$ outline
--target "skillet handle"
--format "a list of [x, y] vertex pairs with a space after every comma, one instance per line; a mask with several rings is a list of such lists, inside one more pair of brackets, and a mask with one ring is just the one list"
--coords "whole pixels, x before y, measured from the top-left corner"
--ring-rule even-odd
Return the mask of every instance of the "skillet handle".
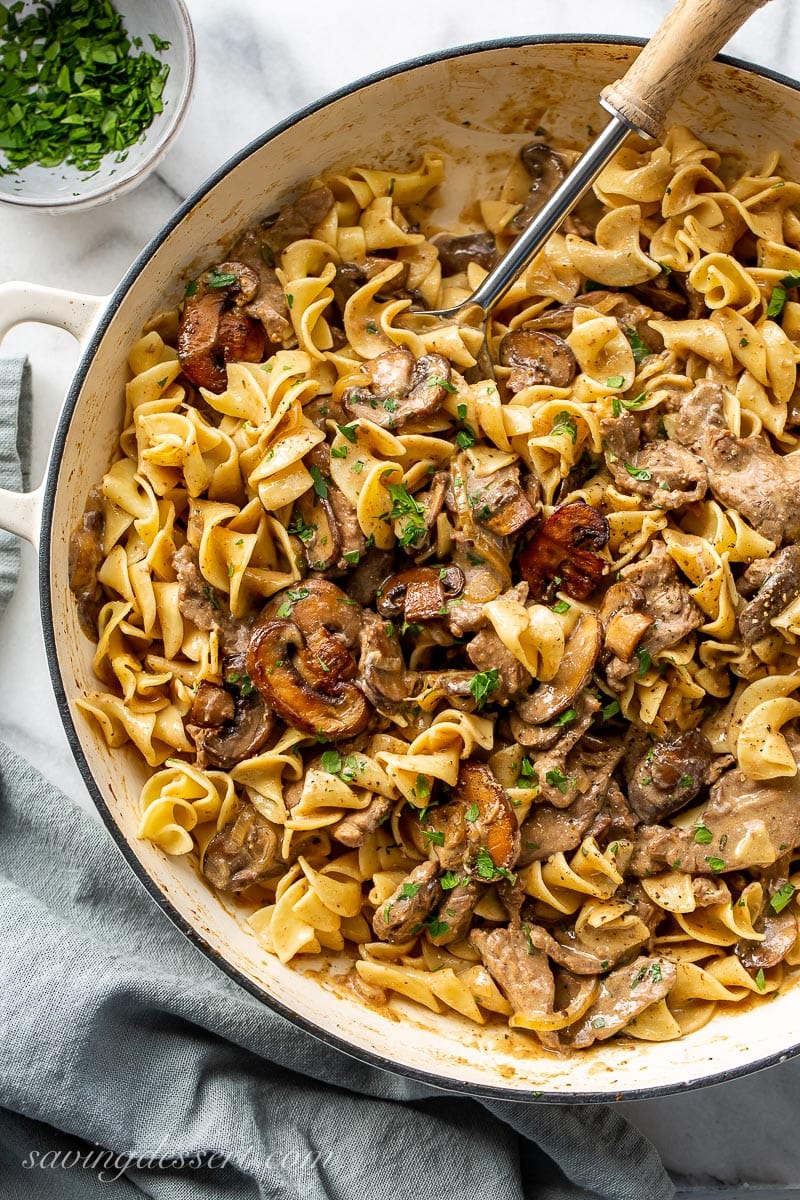
[[674, 102], [744, 23], [767, 0], [678, 0], [622, 79], [604, 88], [600, 96], [604, 106], [637, 130], [657, 139], [663, 131], [667, 113]]
[[[59, 289], [23, 282], [0, 283], [0, 344], [11, 328], [23, 322], [36, 322], [62, 328], [74, 336], [82, 348], [86, 347], [100, 315], [108, 302], [108, 298], [67, 292]], [[0, 528], [24, 538], [36, 546], [38, 542], [43, 494], [43, 485], [26, 494], [0, 489]]]

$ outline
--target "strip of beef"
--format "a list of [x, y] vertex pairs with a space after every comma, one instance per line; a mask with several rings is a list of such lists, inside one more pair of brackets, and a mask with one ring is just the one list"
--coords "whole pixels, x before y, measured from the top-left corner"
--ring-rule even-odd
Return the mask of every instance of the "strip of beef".
[[332, 830], [333, 836], [344, 845], [354, 848], [362, 846], [368, 835], [376, 830], [390, 814], [394, 803], [391, 799], [376, 794], [366, 808], [352, 813], [339, 822]]
[[623, 491], [643, 496], [656, 508], [671, 510], [702, 499], [708, 488], [708, 477], [703, 463], [688, 450], [672, 441], [650, 441], [640, 448], [640, 431], [634, 418], [628, 412], [618, 417], [601, 422], [606, 464], [617, 486]]
[[541, 925], [524, 923], [523, 930], [530, 944], [548, 955], [554, 961], [577, 975], [600, 975], [607, 969], [608, 963], [591, 953], [559, 942]]
[[438, 877], [439, 871], [438, 864], [432, 861], [425, 861], [413, 869], [388, 900], [373, 915], [373, 930], [379, 940], [397, 943], [407, 941], [420, 931], [424, 923], [438, 903], [442, 895]]
[[665, 958], [640, 956], [631, 963], [613, 970], [601, 981], [599, 995], [581, 1019], [561, 1036], [566, 1044], [576, 1048], [585, 1048], [597, 1041], [605, 1040], [622, 1030], [631, 1020], [653, 1004], [665, 997], [676, 981], [677, 973], [675, 965]]
[[554, 853], [574, 850], [589, 833], [600, 837], [610, 824], [611, 818], [604, 806], [612, 781], [612, 774], [622, 755], [622, 746], [610, 746], [602, 751], [585, 756], [582, 765], [588, 785], [584, 792], [573, 791], [573, 799], [567, 808], [547, 803], [535, 803], [520, 830], [521, 848], [517, 866], [523, 866], [535, 861], [542, 861]]
[[703, 381], [687, 396], [675, 422], [674, 436], [683, 445], [693, 450], [706, 465], [710, 487], [716, 498], [739, 512], [763, 536], [779, 544], [797, 542], [800, 538], [800, 460], [796, 454], [783, 456], [774, 451], [765, 435], [759, 434], [742, 439], [730, 432], [724, 417], [724, 390], [720, 384]]
[[172, 563], [179, 583], [178, 606], [182, 616], [202, 630], [218, 632], [225, 656], [241, 655], [247, 652], [252, 632], [252, 622], [234, 619], [227, 611], [227, 600], [219, 598], [212, 587], [205, 581], [200, 571], [196, 551], [187, 543], [172, 555]]
[[505, 994], [515, 1013], [547, 1013], [553, 1010], [555, 989], [553, 976], [545, 953], [537, 952], [534, 947], [529, 946], [521, 928], [516, 925], [491, 930], [483, 929], [474, 931], [469, 938], [480, 953], [485, 966]]
[[629, 802], [636, 814], [646, 823], [655, 824], [670, 814], [686, 806], [710, 780], [715, 756], [708, 739], [697, 729], [652, 744], [646, 739], [646, 748], [642, 743], [639, 755], [625, 763]]
[[461, 455], [460, 469], [465, 485], [467, 498], [475, 521], [498, 536], [506, 536], [516, 533], [536, 517], [541, 509], [536, 494], [532, 500], [520, 484], [520, 474], [518, 465], [504, 466], [488, 475], [478, 475], [476, 468], [466, 455]]
[[[675, 564], [663, 543], [658, 542], [653, 544], [646, 559], [626, 565], [620, 573], [622, 583], [644, 592], [644, 612], [654, 620], [638, 642], [637, 655], [645, 651], [651, 656], [680, 642], [690, 633], [704, 623], [705, 617], [690, 595], [688, 588], [679, 577]], [[606, 677], [612, 687], [621, 689], [629, 675], [638, 669], [641, 658], [625, 661], [615, 655], [606, 666]]]
[[99, 489], [95, 488], [90, 492], [81, 522], [73, 531], [69, 539], [68, 568], [69, 586], [76, 598], [78, 615], [82, 631], [95, 642], [98, 636], [97, 625], [99, 613], [105, 597], [97, 576], [104, 557], [103, 549], [104, 521], [102, 506], [103, 497]]
[[[690, 829], [644, 824], [637, 831], [629, 872], [644, 877], [671, 868], [697, 874], [712, 875], [728, 871], [770, 866], [780, 857], [800, 845], [800, 775], [753, 781], [737, 768], [726, 771], [711, 789], [709, 802], [695, 827]], [[796, 761], [800, 764], [800, 740], [790, 734], [789, 741]]]
[[787, 546], [771, 559], [758, 561], [759, 573], [763, 573], [762, 580], [755, 595], [738, 615], [738, 625], [745, 645], [751, 646], [772, 632], [771, 621], [800, 595], [800, 545], [793, 544]]
[[472, 920], [475, 907], [486, 889], [486, 885], [475, 879], [466, 879], [461, 881], [452, 889], [445, 892], [436, 914], [436, 919], [427, 930], [426, 936], [431, 943], [437, 946], [447, 945], [462, 940], [468, 933]]
[[498, 669], [499, 686], [492, 694], [492, 704], [506, 704], [511, 698], [530, 687], [532, 678], [519, 661], [505, 646], [493, 629], [487, 628], [478, 632], [466, 647], [468, 657], [479, 672]]
[[[579, 778], [581, 765], [573, 758], [568, 762], [573, 751], [592, 723], [601, 703], [590, 693], [582, 692], [575, 701], [573, 711], [575, 715], [571, 721], [560, 727], [561, 735], [553, 747], [541, 755], [533, 757], [533, 765], [539, 780], [539, 794], [542, 799], [558, 808], [566, 808], [573, 802], [579, 790], [586, 791], [585, 787], [578, 788], [585, 780]], [[525, 701], [517, 707], [521, 717], [525, 716]]]

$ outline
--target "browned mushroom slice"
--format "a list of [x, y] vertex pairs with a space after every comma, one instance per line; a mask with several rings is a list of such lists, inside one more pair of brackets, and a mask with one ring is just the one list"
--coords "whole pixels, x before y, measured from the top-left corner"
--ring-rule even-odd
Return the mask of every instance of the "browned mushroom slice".
[[276, 620], [257, 627], [252, 636], [247, 657], [248, 674], [271, 708], [289, 724], [304, 732], [320, 734], [335, 739], [353, 736], [363, 731], [370, 719], [371, 709], [362, 692], [352, 683], [339, 679], [332, 670], [326, 677], [324, 692], [318, 687], [319, 671], [318, 663], [307, 647], [304, 635], [294, 622], [287, 620]]
[[787, 909], [778, 913], [767, 911], [764, 920], [764, 940], [760, 942], [742, 939], [736, 945], [735, 952], [743, 966], [751, 970], [768, 969], [783, 961], [796, 942], [798, 933], [798, 925], [795, 913]]
[[410, 568], [392, 576], [381, 585], [377, 598], [377, 608], [380, 613], [389, 618], [403, 615], [407, 623], [433, 620], [444, 614], [446, 601], [459, 595], [464, 585], [464, 575], [458, 566], [450, 565], [442, 568], [426, 567]]
[[241, 307], [258, 289], [258, 278], [251, 269], [240, 263], [224, 263], [201, 276], [195, 285], [196, 291], [185, 299], [179, 330], [177, 350], [183, 372], [193, 383], [216, 393], [223, 391], [227, 385], [226, 364], [233, 361], [258, 361], [263, 357], [266, 341], [263, 326], [241, 311]]
[[278, 851], [278, 838], [274, 828], [246, 801], [234, 820], [228, 824], [213, 837], [206, 848], [202, 861], [203, 874], [214, 886], [223, 891], [236, 892], [267, 877], [274, 868]]
[[630, 660], [640, 640], [654, 622], [654, 618], [649, 614], [640, 611], [646, 602], [643, 590], [637, 586], [624, 581], [613, 583], [604, 595], [602, 604], [598, 614], [604, 629], [604, 645], [610, 652], [626, 662]]
[[[275, 717], [246, 677], [241, 677], [246, 679], [247, 688], [238, 685], [235, 697], [229, 690], [205, 681], [200, 685], [188, 716], [186, 731], [196, 745], [198, 767], [210, 766], [227, 770], [257, 753], [275, 731]], [[240, 678], [234, 672], [229, 679]]]
[[334, 583], [325, 579], [311, 578], [274, 595], [263, 611], [262, 618], [264, 622], [289, 619], [306, 635], [321, 628], [340, 636], [345, 646], [352, 647], [358, 640], [361, 628], [361, 609]]
[[100, 507], [100, 496], [96, 493], [90, 497], [81, 522], [73, 531], [70, 537], [68, 555], [68, 576], [70, 589], [76, 597], [79, 622], [84, 633], [93, 641], [97, 641], [97, 621], [104, 598], [103, 590], [96, 575], [103, 561], [104, 516]]
[[501, 365], [512, 367], [507, 383], [508, 390], [515, 393], [530, 385], [545, 384], [560, 388], [568, 387], [575, 375], [577, 368], [575, 357], [568, 343], [555, 334], [528, 329], [517, 329], [506, 334], [499, 344], [499, 357]]
[[341, 548], [339, 529], [329, 498], [320, 496], [311, 488], [296, 501], [293, 515], [288, 527], [289, 532], [298, 537], [302, 542], [309, 570], [324, 572], [334, 569], [338, 564]]
[[508, 225], [509, 231], [516, 234], [522, 232], [533, 217], [537, 215], [565, 177], [567, 169], [563, 157], [545, 143], [531, 143], [521, 148], [520, 159], [533, 180], [524, 205]]
[[589, 681], [592, 670], [600, 652], [602, 640], [602, 630], [599, 620], [592, 614], [584, 613], [566, 643], [563, 656], [554, 680], [540, 684], [525, 704], [525, 720], [534, 725], [545, 724], [570, 707]]
[[594, 508], [581, 500], [559, 506], [545, 521], [535, 536], [519, 555], [519, 569], [535, 598], [544, 597], [556, 578], [561, 580], [560, 585], [566, 593], [576, 599], [585, 599], [595, 590], [603, 576], [607, 564], [594, 552], [601, 549], [609, 542], [610, 530], [608, 520]]
[[450, 382], [451, 369], [447, 360], [438, 354], [423, 355], [416, 362], [410, 351], [403, 347], [394, 347], [364, 365], [362, 369], [370, 381], [368, 388], [358, 387], [349, 388], [343, 393], [342, 403], [353, 417], [367, 419], [385, 428], [397, 430], [413, 418], [429, 416], [438, 410], [451, 387]]
[[373, 930], [379, 940], [395, 943], [406, 941], [421, 931], [425, 921], [438, 902], [441, 894], [438, 876], [439, 868], [434, 861], [425, 861], [413, 869], [388, 900], [375, 913], [373, 919]]
[[489, 271], [497, 260], [497, 249], [494, 236], [487, 231], [459, 236], [440, 234], [431, 239], [438, 252], [442, 271], [446, 275], [450, 275], [465, 272], [471, 263], [475, 263]]
[[646, 824], [654, 824], [688, 805], [711, 779], [711, 774], [716, 756], [707, 738], [698, 730], [691, 730], [674, 737], [656, 742], [640, 753], [637, 761], [628, 770], [628, 797], [631, 808]]
[[520, 851], [519, 827], [511, 803], [489, 767], [475, 759], [468, 759], [461, 764], [456, 785], [448, 803], [432, 810], [428, 815], [427, 827], [444, 835], [442, 843], [435, 846], [440, 863], [448, 869], [462, 866], [479, 879], [490, 882], [503, 877], [514, 866]]

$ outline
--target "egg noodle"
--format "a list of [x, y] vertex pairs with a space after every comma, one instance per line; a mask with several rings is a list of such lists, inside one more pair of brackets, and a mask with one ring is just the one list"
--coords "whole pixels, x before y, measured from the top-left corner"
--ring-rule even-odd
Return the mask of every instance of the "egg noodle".
[[465, 300], [544, 200], [546, 170], [566, 171], [578, 154], [539, 143], [524, 148], [496, 194], [471, 205], [457, 229], [436, 226], [437, 197], [448, 189], [448, 155], [431, 149], [408, 171], [360, 168], [313, 181], [295, 203], [241, 235], [226, 260], [190, 282], [179, 309], [156, 314], [131, 351], [118, 454], [90, 498], [71, 545], [71, 584], [94, 649], [97, 689], [75, 701], [114, 749], [131, 742], [149, 767], [138, 832], [168, 854], [193, 856], [212, 885], [240, 899], [259, 944], [286, 964], [337, 952], [351, 957], [350, 985], [366, 1004], [389, 1005], [396, 993], [438, 1013], [450, 1008], [477, 1025], [501, 1018], [552, 1052], [584, 1048], [615, 1035], [668, 1041], [701, 1028], [716, 1012], [780, 990], [798, 964], [795, 852], [800, 843], [800, 550], [800, 406], [795, 385], [800, 346], [800, 185], [783, 175], [776, 152], [756, 170], [734, 174], [687, 128], [674, 126], [660, 145], [631, 141], [491, 314], [487, 337], [467, 323], [426, 321], [419, 313]]

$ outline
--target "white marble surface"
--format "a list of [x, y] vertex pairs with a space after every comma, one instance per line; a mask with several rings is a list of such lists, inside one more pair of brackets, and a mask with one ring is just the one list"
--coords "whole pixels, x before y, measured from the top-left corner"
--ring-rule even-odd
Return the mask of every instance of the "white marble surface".
[[[268, 4], [261, 0], [188, 0], [198, 42], [197, 88], [188, 120], [159, 170], [129, 196], [82, 214], [50, 216], [0, 206], [0, 280], [21, 279], [98, 294], [109, 293], [137, 254], [179, 204], [206, 176], [251, 139], [313, 100], [371, 72], [418, 55], [482, 40], [540, 33], [613, 33], [649, 36], [670, 6], [667, 0], [510, 0], [496, 6], [481, 0], [408, 0], [401, 6], [366, 5], [350, 0], [305, 0], [305, 4]], [[760, 1196], [772, 1200], [800, 1192], [800, 1147], [796, 1131], [796, 1113], [800, 1097], [800, 1060], [737, 1081], [685, 1095], [624, 1104], [624, 1112], [657, 1144], [669, 1168], [685, 1179], [695, 1195]], [[32, 549], [25, 546], [19, 588], [0, 626], [0, 695], [15, 697], [0, 713], [0, 736], [32, 759], [54, 781], [88, 808], [92, 806], [70, 753], [50, 686], [39, 623], [36, 566]], [[25, 324], [10, 334], [3, 349], [28, 352], [32, 358], [35, 396], [34, 477], [41, 473], [62, 395], [78, 357], [69, 336]], [[791, 75], [800, 74], [800, 12], [795, 0], [771, 0], [730, 43], [728, 52]]]

